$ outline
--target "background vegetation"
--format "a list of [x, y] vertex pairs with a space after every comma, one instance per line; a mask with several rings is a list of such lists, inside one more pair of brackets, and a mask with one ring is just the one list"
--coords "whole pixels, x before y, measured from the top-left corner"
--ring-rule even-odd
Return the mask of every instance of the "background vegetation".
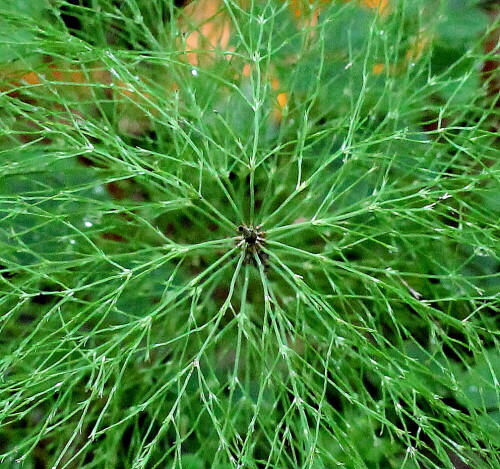
[[[499, 352], [498, 334], [500, 165], [499, 131], [498, 17], [495, 5], [467, 0], [368, 2], [199, 1], [186, 6], [157, 0], [3, 0], [0, 10], [0, 462], [1, 468], [228, 468], [405, 468], [500, 467]], [[266, 232], [262, 246], [248, 248], [237, 229], [243, 223]]]

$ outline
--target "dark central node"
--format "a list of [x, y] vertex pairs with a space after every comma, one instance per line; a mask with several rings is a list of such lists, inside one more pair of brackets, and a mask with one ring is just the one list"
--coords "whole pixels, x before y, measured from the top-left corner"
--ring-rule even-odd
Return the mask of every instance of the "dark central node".
[[238, 226], [238, 231], [242, 233], [243, 238], [246, 243], [251, 244], [255, 244], [257, 241], [259, 234], [256, 229], [247, 227], [243, 225]]
[[238, 226], [237, 230], [242, 234], [238, 239], [238, 246], [242, 246], [245, 252], [245, 264], [251, 262], [256, 266], [258, 266], [259, 262], [266, 268], [269, 255], [262, 250], [265, 243], [265, 238], [266, 234], [265, 231], [260, 231], [261, 226], [251, 227], [243, 224], [243, 225]]

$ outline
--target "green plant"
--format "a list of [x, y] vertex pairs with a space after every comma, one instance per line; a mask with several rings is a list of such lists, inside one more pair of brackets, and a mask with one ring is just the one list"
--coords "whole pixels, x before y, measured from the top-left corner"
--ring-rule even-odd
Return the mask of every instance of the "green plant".
[[[230, 22], [232, 35], [226, 49], [197, 51], [209, 63], [195, 68], [185, 60], [176, 7], [159, 2], [95, 0], [86, 2], [10, 2], [0, 13], [0, 31], [16, 31], [16, 41], [0, 35], [0, 58], [5, 65], [0, 84], [0, 333], [0, 454], [2, 467], [107, 468], [393, 468], [448, 467], [458, 458], [477, 468], [498, 468], [500, 355], [498, 351], [499, 203], [498, 97], [486, 91], [497, 77], [481, 75], [481, 65], [494, 55], [483, 51], [485, 36], [496, 28], [472, 2], [443, 2], [439, 6], [421, 1], [395, 3], [384, 16], [353, 3], [332, 3], [321, 11], [318, 22], [296, 21], [284, 3], [257, 1], [245, 8], [229, 0], [220, 7]], [[277, 116], [275, 77], [289, 100]], [[259, 246], [249, 248], [256, 225], [263, 231]]]

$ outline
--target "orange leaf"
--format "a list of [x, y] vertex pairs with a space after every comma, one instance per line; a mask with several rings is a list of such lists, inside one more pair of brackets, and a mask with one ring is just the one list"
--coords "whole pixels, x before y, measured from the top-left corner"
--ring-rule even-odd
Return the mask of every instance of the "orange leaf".
[[220, 0], [196, 0], [184, 8], [184, 16], [179, 19], [179, 25], [181, 30], [186, 36], [184, 40], [183, 48], [186, 52], [186, 60], [193, 65], [206, 65], [213, 62], [215, 55], [215, 49], [227, 49], [230, 36], [230, 19], [226, 12], [221, 9], [222, 3]]

